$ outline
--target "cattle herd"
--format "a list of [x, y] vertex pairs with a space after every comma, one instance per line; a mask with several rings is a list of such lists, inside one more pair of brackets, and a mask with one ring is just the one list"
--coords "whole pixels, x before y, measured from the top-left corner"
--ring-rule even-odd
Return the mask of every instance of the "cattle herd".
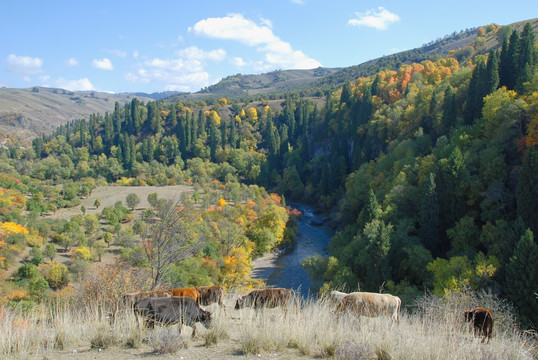
[[[226, 312], [224, 301], [224, 288], [219, 286], [206, 286], [202, 287], [169, 289], [125, 294], [122, 300], [126, 306], [133, 308], [136, 315], [142, 317], [148, 326], [153, 327], [157, 323], [166, 325], [179, 324], [180, 333], [182, 325], [193, 327], [193, 337], [196, 329], [193, 325], [197, 322], [203, 323], [206, 327], [211, 324], [212, 314], [203, 307], [216, 303]], [[399, 297], [388, 294], [361, 292], [346, 293], [337, 291], [331, 291], [327, 302], [337, 316], [348, 313], [358, 316], [376, 317], [381, 316], [389, 316], [393, 323], [399, 324], [401, 305], [401, 301]], [[243, 296], [239, 296], [236, 301], [235, 308], [237, 310], [247, 307], [253, 308], [257, 311], [264, 308], [270, 308], [283, 307], [285, 315], [292, 298], [295, 302], [297, 312], [298, 310], [298, 299], [293, 290], [281, 288], [256, 289]], [[473, 324], [474, 334], [483, 335], [482, 343], [487, 337], [487, 343], [491, 337], [494, 319], [491, 311], [481, 308], [477, 308], [471, 311], [465, 311], [464, 316], [465, 320]]]

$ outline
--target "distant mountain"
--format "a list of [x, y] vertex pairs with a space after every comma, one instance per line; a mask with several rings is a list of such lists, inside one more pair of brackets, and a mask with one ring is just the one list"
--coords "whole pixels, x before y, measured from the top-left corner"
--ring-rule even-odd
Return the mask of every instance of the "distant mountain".
[[440, 57], [455, 56], [461, 63], [478, 54], [484, 54], [493, 49], [497, 49], [501, 47], [504, 36], [509, 36], [512, 30], [522, 31], [525, 22], [530, 22], [538, 36], [538, 18], [502, 26], [492, 24], [453, 33], [424, 45], [421, 47], [371, 60], [358, 65], [342, 68], [320, 68], [308, 70], [280, 70], [258, 75], [245, 75], [239, 74], [226, 77], [218, 83], [193, 94], [175, 95], [165, 101], [175, 101], [179, 99], [187, 99], [225, 96], [229, 98], [239, 98], [247, 96], [274, 95], [290, 92], [300, 92], [306, 95], [315, 95], [321, 92], [341, 87], [346, 82], [353, 81], [360, 77], [369, 76], [383, 69], [397, 70], [401, 65], [428, 60], [435, 60]]
[[296, 93], [302, 96], [320, 96], [325, 91], [340, 88], [344, 83], [354, 81], [361, 76], [369, 76], [383, 69], [397, 69], [403, 64], [433, 60], [446, 56], [454, 56], [462, 63], [478, 54], [484, 54], [501, 46], [503, 38], [513, 30], [521, 31], [526, 22], [530, 22], [538, 36], [538, 18], [519, 22], [505, 26], [487, 25], [454, 33], [426, 44], [421, 47], [371, 60], [358, 65], [342, 68], [321, 68], [306, 70], [279, 70], [257, 75], [248, 75], [238, 74], [225, 77], [219, 82], [196, 93], [160, 92], [149, 94], [140, 92], [134, 93], [113, 94], [96, 92], [75, 92], [59, 89], [39, 87], [24, 89], [0, 88], [0, 140], [7, 135], [29, 139], [38, 134], [51, 133], [56, 127], [69, 121], [88, 117], [92, 113], [112, 112], [116, 101], [122, 105], [135, 97], [144, 102], [159, 100], [174, 102], [181, 100], [194, 100], [223, 97], [248, 101], [264, 97], [268, 99], [280, 99], [284, 93]]
[[136, 97], [140, 100], [146, 102], [154, 99], [153, 98], [131, 94], [111, 94], [92, 91], [88, 92], [70, 91], [61, 89], [41, 87], [33, 87], [24, 89], [0, 88], [0, 139], [7, 135], [14, 136], [20, 139], [29, 139], [40, 134], [49, 134], [59, 126], [69, 121], [86, 118], [93, 113], [113, 112], [116, 100], [122, 106]]

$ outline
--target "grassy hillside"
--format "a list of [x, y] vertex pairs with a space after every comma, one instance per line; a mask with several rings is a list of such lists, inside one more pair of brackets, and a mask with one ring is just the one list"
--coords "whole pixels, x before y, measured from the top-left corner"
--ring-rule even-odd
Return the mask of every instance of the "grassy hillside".
[[[123, 105], [131, 100], [134, 96], [130, 94], [110, 94], [95, 92], [75, 92], [59, 89], [40, 87], [22, 89], [0, 88], [0, 139], [6, 135], [10, 135], [25, 139], [33, 137], [38, 134], [49, 134], [59, 126], [69, 121], [86, 118], [93, 113], [99, 113], [112, 112], [116, 101]], [[142, 101], [148, 101], [153, 99], [137, 96]]]

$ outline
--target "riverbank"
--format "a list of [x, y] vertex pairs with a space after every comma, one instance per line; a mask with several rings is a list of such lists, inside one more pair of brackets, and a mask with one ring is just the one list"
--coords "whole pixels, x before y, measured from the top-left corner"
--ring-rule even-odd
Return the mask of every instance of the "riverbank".
[[261, 280], [267, 283], [268, 280], [275, 271], [277, 266], [277, 262], [279, 258], [287, 249], [275, 249], [270, 252], [263, 255], [257, 258], [252, 261], [252, 265], [251, 278]]

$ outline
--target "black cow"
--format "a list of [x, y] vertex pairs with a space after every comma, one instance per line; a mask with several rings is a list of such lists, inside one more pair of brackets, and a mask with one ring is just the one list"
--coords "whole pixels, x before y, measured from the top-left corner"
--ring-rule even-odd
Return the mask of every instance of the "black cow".
[[488, 344], [491, 337], [494, 320], [492, 312], [489, 310], [481, 308], [475, 308], [473, 311], [464, 311], [465, 319], [468, 323], [472, 321], [475, 337], [478, 329], [478, 336], [483, 335], [482, 343], [487, 338], [487, 342]]
[[174, 324], [178, 323], [180, 334], [182, 325], [189, 326], [193, 328], [192, 336], [195, 336], [195, 328], [193, 325], [197, 322], [201, 322], [207, 327], [211, 322], [211, 312], [204, 310], [191, 297], [155, 297], [142, 300], [136, 303], [134, 307], [134, 311], [145, 318], [148, 326], [154, 328], [156, 322], [166, 325]]

